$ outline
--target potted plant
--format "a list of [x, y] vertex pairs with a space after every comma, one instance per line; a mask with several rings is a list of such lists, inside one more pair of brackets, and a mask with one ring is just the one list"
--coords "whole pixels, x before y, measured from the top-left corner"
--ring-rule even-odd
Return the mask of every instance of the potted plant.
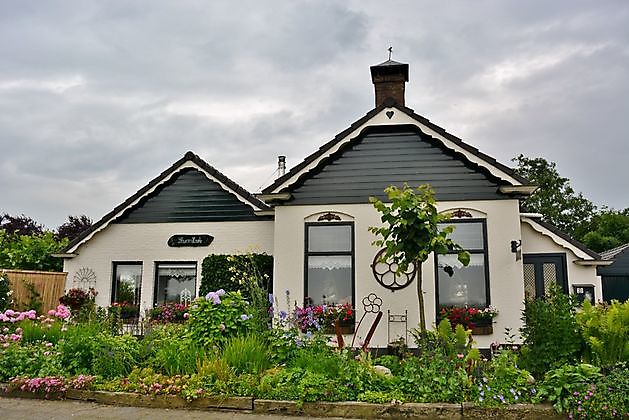
[[354, 329], [355, 314], [351, 303], [347, 303], [340, 305], [316, 305], [304, 306], [303, 308], [295, 307], [294, 315], [299, 329], [303, 332], [312, 332], [320, 330], [327, 334], [334, 334], [336, 321], [339, 321], [339, 326], [342, 334], [353, 334]]
[[454, 329], [458, 324], [462, 324], [465, 328], [471, 330], [474, 335], [489, 335], [493, 333], [493, 319], [498, 315], [498, 311], [492, 307], [480, 308], [470, 307], [442, 306], [439, 313], [439, 319], [447, 318]]
[[120, 313], [119, 314], [120, 319], [126, 320], [139, 317], [139, 305], [127, 302], [126, 300], [122, 302], [116, 302], [112, 303], [111, 307], [116, 308], [115, 311]]

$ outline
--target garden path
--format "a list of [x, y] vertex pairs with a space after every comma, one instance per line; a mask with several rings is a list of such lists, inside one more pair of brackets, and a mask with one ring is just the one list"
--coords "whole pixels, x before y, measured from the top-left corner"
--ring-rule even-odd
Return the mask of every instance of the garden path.
[[111, 406], [88, 402], [68, 401], [50, 401], [42, 400], [0, 397], [0, 417], [4, 420], [43, 419], [57, 420], [64, 419], [77, 419], [81, 420], [102, 419], [166, 420], [181, 419], [204, 420], [208, 419], [221, 420], [291, 420], [303, 419], [303, 417], [272, 415], [263, 415], [245, 412], [229, 411], [208, 411], [165, 409]]

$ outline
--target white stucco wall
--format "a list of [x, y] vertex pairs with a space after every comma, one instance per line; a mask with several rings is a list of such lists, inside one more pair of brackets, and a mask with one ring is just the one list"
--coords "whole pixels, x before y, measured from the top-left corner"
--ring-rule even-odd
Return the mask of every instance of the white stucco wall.
[[573, 285], [594, 285], [595, 301], [602, 300], [602, 289], [600, 276], [597, 276], [595, 266], [588, 266], [578, 265], [574, 262], [580, 259], [573, 251], [564, 246], [560, 245], [553, 240], [551, 236], [545, 235], [536, 230], [528, 223], [523, 221], [522, 224], [522, 249], [524, 254], [545, 253], [561, 253], [566, 255], [566, 259], [568, 282], [569, 292], [573, 293]]
[[[373, 347], [386, 347], [388, 343], [387, 334], [387, 310], [394, 314], [401, 314], [408, 310], [408, 329], [417, 327], [419, 320], [416, 287], [416, 282], [404, 289], [393, 292], [379, 285], [372, 274], [371, 265], [374, 257], [379, 249], [371, 244], [375, 237], [367, 228], [381, 224], [378, 212], [369, 204], [344, 205], [278, 206], [275, 210], [274, 255], [275, 259], [274, 283], [276, 294], [282, 295], [286, 289], [290, 291], [291, 299], [301, 305], [304, 297], [304, 261], [305, 221], [311, 215], [322, 212], [340, 212], [352, 217], [355, 224], [355, 297], [358, 320], [363, 314], [361, 299], [372, 292], [383, 298], [383, 317], [370, 344]], [[505, 326], [516, 330], [521, 326], [520, 316], [524, 294], [522, 275], [522, 262], [516, 260], [510, 249], [510, 241], [521, 239], [518, 200], [486, 200], [469, 202], [441, 202], [437, 204], [440, 211], [468, 208], [486, 214], [490, 293], [491, 305], [498, 309], [499, 315], [495, 320], [493, 335], [475, 337], [479, 347], [488, 347], [491, 342], [503, 339]], [[429, 258], [422, 268], [426, 308], [426, 318], [429, 325], [435, 321], [435, 287], [434, 258]], [[369, 314], [357, 334], [364, 339], [374, 317]], [[403, 329], [396, 323], [391, 330], [392, 339]], [[280, 298], [280, 305], [285, 306], [284, 299]]]
[[[66, 290], [73, 287], [74, 274], [81, 268], [90, 268], [96, 273], [96, 288], [98, 292], [96, 303], [101, 306], [109, 306], [111, 298], [112, 276], [113, 262], [121, 262], [142, 261], [141, 311], [152, 306], [155, 277], [155, 262], [197, 262], [197, 293], [200, 286], [202, 261], [208, 254], [234, 254], [252, 252], [273, 254], [273, 221], [242, 221], [236, 222], [169, 223], [125, 224], [113, 224], [98, 233], [75, 251], [80, 255], [64, 261], [64, 271], [68, 272]], [[215, 238], [208, 247], [168, 247], [167, 242], [170, 237], [177, 234], [209, 234]]]

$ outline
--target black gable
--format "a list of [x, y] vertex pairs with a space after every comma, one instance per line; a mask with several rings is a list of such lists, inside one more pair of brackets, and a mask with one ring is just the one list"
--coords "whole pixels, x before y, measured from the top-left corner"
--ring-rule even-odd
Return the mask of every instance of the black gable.
[[218, 183], [210, 179], [198, 169], [188, 168], [177, 173], [168, 181], [120, 216], [114, 223], [156, 223], [179, 222], [232, 221], [260, 220], [249, 205], [243, 203], [233, 194], [224, 190]]
[[503, 199], [508, 197], [498, 192], [499, 180], [480, 167], [470, 162], [462, 155], [445, 148], [438, 141], [424, 134], [416, 126], [372, 126], [318, 166], [319, 167], [287, 190], [292, 193], [293, 200], [286, 204], [318, 204], [367, 203], [370, 195], [385, 199], [383, 191], [389, 185], [401, 185], [406, 182], [413, 187], [423, 184], [430, 184], [436, 192], [437, 199], [441, 201]]

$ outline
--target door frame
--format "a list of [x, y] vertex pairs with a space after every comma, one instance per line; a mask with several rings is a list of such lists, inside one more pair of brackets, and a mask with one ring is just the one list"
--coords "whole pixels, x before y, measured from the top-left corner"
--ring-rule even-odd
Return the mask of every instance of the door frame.
[[[543, 295], [538, 297], [546, 296], [546, 291], [544, 287], [543, 274], [540, 270], [543, 270], [542, 266], [544, 258], [558, 258], [560, 259], [557, 272], [558, 279], [558, 283], [566, 295], [569, 293], [569, 286], [566, 253], [528, 253], [523, 255], [523, 260], [522, 258], [523, 265], [529, 263], [533, 263], [535, 268], [536, 296], [539, 290], [543, 291]], [[541, 264], [535, 264], [534, 262], [530, 262], [530, 259], [540, 260]], [[529, 258], [529, 262], [525, 261]]]

